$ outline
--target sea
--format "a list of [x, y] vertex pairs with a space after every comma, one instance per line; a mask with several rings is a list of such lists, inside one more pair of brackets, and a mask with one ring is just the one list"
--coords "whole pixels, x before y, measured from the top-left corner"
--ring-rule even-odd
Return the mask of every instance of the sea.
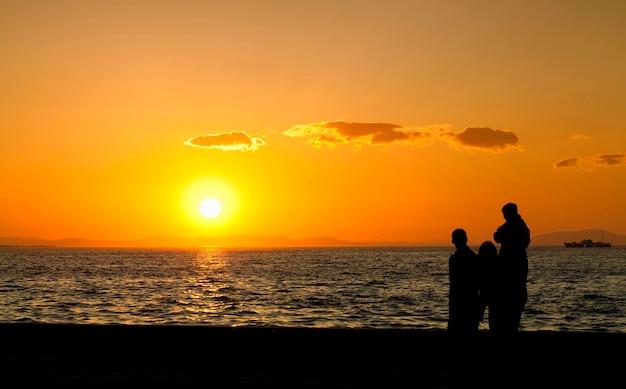
[[[176, 249], [133, 248], [0, 247], [0, 323], [109, 324], [136, 325], [181, 325], [331, 328], [446, 329], [448, 303], [448, 259], [454, 247], [374, 247], [239, 249], [212, 247]], [[521, 331], [626, 332], [626, 247], [594, 248], [532, 247], [528, 248], [529, 266], [528, 287], [529, 297], [521, 322]], [[488, 310], [479, 330], [487, 331]]]

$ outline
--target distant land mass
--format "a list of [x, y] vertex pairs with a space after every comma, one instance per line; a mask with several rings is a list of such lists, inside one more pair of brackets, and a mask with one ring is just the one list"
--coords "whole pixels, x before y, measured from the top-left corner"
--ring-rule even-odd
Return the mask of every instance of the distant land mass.
[[[0, 246], [59, 247], [177, 247], [181, 248], [190, 247], [204, 247], [209, 246], [238, 248], [253, 247], [265, 248], [278, 247], [366, 247], [451, 246], [449, 239], [436, 242], [384, 241], [354, 241], [340, 240], [330, 237], [315, 237], [300, 239], [284, 237], [269, 237], [245, 235], [213, 237], [182, 238], [156, 235], [148, 238], [132, 240], [94, 240], [79, 238], [69, 238], [49, 240], [32, 237], [25, 238], [19, 237], [0, 237]], [[626, 246], [626, 236], [613, 233], [602, 230], [582, 230], [580, 231], [567, 231], [550, 233], [531, 237], [531, 246], [563, 246], [564, 241], [579, 241], [585, 239], [608, 242], [615, 246]], [[481, 242], [470, 242], [470, 246], [477, 247]]]

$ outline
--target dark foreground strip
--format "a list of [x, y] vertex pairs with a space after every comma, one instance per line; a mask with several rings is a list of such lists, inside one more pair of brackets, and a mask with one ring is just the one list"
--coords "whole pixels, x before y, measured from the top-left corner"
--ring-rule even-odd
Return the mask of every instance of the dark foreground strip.
[[15, 382], [14, 386], [59, 385], [63, 387], [106, 388], [124, 385], [141, 386], [236, 388], [268, 387], [273, 388], [357, 388], [541, 388], [604, 387], [624, 380], [626, 333], [536, 332], [521, 332], [511, 338], [496, 338], [485, 332], [469, 339], [453, 337], [444, 331], [380, 329], [340, 329], [178, 326], [70, 325], [0, 323], [3, 342], [0, 352], [0, 372], [4, 383]]

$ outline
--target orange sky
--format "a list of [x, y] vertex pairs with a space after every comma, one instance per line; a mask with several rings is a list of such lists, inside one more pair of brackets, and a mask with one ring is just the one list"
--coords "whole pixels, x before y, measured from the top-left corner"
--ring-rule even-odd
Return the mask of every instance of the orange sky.
[[[398, 1], [394, 0], [202, 1], [18, 1], [0, 4], [0, 134], [0, 236], [45, 238], [134, 239], [157, 235], [188, 237], [245, 234], [299, 238], [329, 236], [339, 239], [447, 242], [453, 228], [464, 227], [474, 245], [489, 238], [503, 220], [499, 208], [509, 200], [517, 203], [533, 234], [598, 228], [626, 236], [626, 1]], [[222, 201], [223, 213], [213, 220], [201, 217], [198, 202], [210, 195]]]

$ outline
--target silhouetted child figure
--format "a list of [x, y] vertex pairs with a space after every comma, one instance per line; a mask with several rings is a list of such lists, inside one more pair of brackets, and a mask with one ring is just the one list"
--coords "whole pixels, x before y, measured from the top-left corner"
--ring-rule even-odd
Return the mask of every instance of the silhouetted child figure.
[[525, 222], [518, 213], [517, 205], [513, 203], [508, 203], [503, 206], [502, 211], [505, 223], [498, 228], [494, 235], [494, 239], [500, 246], [495, 277], [497, 277], [494, 293], [489, 307], [490, 323], [490, 331], [500, 333], [513, 333], [518, 331], [523, 310], [527, 301], [527, 286], [528, 262], [526, 250], [530, 243], [530, 232]]
[[495, 294], [497, 291], [497, 276], [499, 263], [498, 260], [498, 251], [496, 245], [490, 241], [485, 241], [480, 246], [478, 252], [480, 279], [479, 283], [481, 304], [481, 318], [484, 317], [484, 313], [487, 308], [489, 313], [488, 316], [489, 328], [492, 329], [492, 316], [490, 306]]
[[481, 317], [481, 303], [479, 293], [479, 268], [478, 257], [476, 253], [468, 247], [467, 243], [468, 239], [466, 233], [463, 229], [455, 229], [452, 233], [452, 242], [455, 246], [456, 250], [449, 259], [449, 279], [450, 283], [449, 298], [449, 306], [448, 331], [460, 334], [469, 334], [477, 332]]

